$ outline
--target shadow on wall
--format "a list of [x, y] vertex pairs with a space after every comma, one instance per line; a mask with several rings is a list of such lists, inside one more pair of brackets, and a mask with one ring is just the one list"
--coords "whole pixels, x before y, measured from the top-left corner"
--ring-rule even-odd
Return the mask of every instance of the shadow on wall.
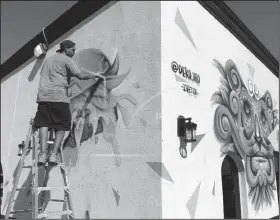
[[33, 81], [33, 80], [41, 67], [46, 57], [47, 56], [44, 56], [41, 58], [36, 59], [36, 61], [33, 67], [29, 76], [28, 75], [28, 80], [29, 82]]

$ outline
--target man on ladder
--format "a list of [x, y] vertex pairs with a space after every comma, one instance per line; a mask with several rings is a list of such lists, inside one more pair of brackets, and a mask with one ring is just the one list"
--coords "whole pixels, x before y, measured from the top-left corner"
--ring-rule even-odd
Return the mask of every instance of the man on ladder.
[[[38, 210], [44, 210], [38, 207], [38, 194], [42, 191], [46, 191], [59, 188], [64, 190], [64, 201], [69, 210], [61, 211], [69, 216], [67, 217], [74, 218], [73, 208], [71, 202], [69, 184], [65, 172], [65, 168], [63, 163], [63, 156], [60, 149], [60, 156], [58, 154], [58, 150], [61, 146], [66, 131], [69, 131], [71, 127], [71, 115], [69, 106], [70, 100], [68, 93], [69, 82], [71, 77], [75, 77], [81, 80], [91, 79], [97, 77], [102, 78], [103, 70], [99, 73], [95, 73], [85, 69], [80, 70], [72, 58], [75, 53], [75, 43], [69, 40], [65, 40], [60, 44], [60, 48], [57, 52], [57, 54], [51, 56], [46, 59], [42, 67], [37, 98], [38, 107], [34, 121], [31, 119], [30, 126], [26, 141], [24, 144], [22, 156], [19, 162], [19, 167], [14, 182], [6, 213], [5, 218], [9, 218], [10, 213], [32, 211], [32, 218], [45, 218], [54, 213], [38, 213]], [[30, 188], [16, 188], [19, 182], [20, 174], [23, 168], [32, 168], [32, 174], [33, 178], [32, 183], [32, 209], [24, 210], [12, 211], [13, 204], [14, 200], [15, 192], [21, 190], [30, 190]], [[47, 183], [45, 181], [43, 187], [38, 187], [38, 167], [36, 166], [46, 165], [46, 163], [54, 165], [60, 164], [61, 171], [63, 175], [64, 187], [46, 187]], [[54, 129], [55, 133], [55, 138], [51, 155], [49, 155], [47, 150], [48, 142], [48, 132], [50, 128], [50, 135]], [[33, 166], [28, 166], [24, 165], [24, 160], [30, 147], [34, 150], [33, 155]], [[37, 134], [35, 134], [39, 128], [39, 139], [40, 151], [39, 155], [37, 154], [38, 150]], [[60, 157], [62, 161], [60, 163]]]
[[[60, 48], [56, 54], [47, 58], [42, 67], [37, 98], [38, 107], [34, 122], [34, 127], [39, 128], [40, 150], [38, 161], [38, 165], [45, 165], [47, 162], [54, 165], [59, 163], [58, 150], [60, 147], [64, 138], [65, 132], [71, 130], [71, 115], [69, 107], [70, 100], [67, 94], [70, 80], [70, 77], [75, 77], [81, 80], [85, 80], [97, 77], [102, 73], [85, 72], [84, 68], [82, 73], [72, 58], [75, 53], [75, 43], [69, 40], [65, 40], [60, 44]], [[50, 156], [47, 149], [48, 131], [50, 129], [55, 129], [55, 138], [53, 148]]]

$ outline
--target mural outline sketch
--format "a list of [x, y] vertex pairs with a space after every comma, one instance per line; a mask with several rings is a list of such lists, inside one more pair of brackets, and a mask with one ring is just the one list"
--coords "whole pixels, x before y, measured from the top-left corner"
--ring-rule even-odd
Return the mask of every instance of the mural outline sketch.
[[[116, 50], [113, 62], [111, 64], [108, 58], [101, 50], [93, 48], [88, 48], [77, 53], [73, 58], [82, 69], [87, 69], [94, 72], [97, 69], [105, 69], [104, 75], [106, 79], [97, 81], [87, 80], [86, 83], [78, 81], [71, 82], [72, 91], [70, 93], [70, 108], [72, 116], [72, 124], [71, 131], [64, 142], [64, 147], [80, 148], [81, 144], [97, 134], [102, 133], [106, 141], [111, 142], [114, 153], [116, 156], [116, 165], [120, 167], [121, 161], [119, 154], [119, 147], [115, 136], [117, 123], [119, 118], [118, 111], [122, 114], [123, 122], [127, 127], [131, 119], [129, 113], [126, 109], [120, 102], [123, 100], [128, 100], [134, 107], [137, 103], [136, 99], [132, 96], [128, 94], [122, 94], [115, 96], [111, 91], [122, 83], [130, 73], [130, 69], [124, 74], [118, 75], [119, 67], [119, 58]], [[95, 144], [97, 141], [95, 137]]]

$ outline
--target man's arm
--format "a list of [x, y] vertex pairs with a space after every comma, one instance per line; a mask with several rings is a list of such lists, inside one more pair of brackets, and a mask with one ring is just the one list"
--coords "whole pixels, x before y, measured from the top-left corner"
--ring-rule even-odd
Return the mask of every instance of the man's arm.
[[[86, 69], [85, 68], [81, 68], [79, 69], [75, 62], [71, 59], [67, 64], [67, 66], [70, 72], [70, 76], [78, 78], [80, 80], [85, 80], [97, 77], [101, 78], [105, 78], [102, 75], [103, 73], [107, 71], [108, 67], [106, 70], [102, 70], [98, 72], [94, 72]], [[82, 70], [83, 72], [80, 71]]]
[[101, 76], [109, 69], [107, 67], [105, 70], [101, 70], [98, 72], [94, 72], [82, 67], [79, 68], [84, 72], [82, 73], [88, 73], [86, 74], [93, 75], [95, 77], [105, 78], [103, 77], [105, 76]]

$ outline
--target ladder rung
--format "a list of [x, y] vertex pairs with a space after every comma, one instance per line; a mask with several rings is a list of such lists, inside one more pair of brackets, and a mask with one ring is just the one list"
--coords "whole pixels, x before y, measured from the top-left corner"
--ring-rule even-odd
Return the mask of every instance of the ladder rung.
[[32, 205], [32, 204], [31, 200], [30, 202], [26, 201], [18, 201], [17, 199], [12, 202], [17, 202], [19, 204]]
[[63, 163], [59, 163], [55, 166], [65, 167], [65, 164]]
[[63, 163], [59, 163], [56, 165], [52, 165], [48, 163], [47, 162], [45, 166], [49, 166], [48, 165], [52, 166], [56, 166], [57, 168], [57, 166], [61, 167], [65, 167], [65, 164]]
[[56, 202], [65, 202], [65, 200], [54, 199], [50, 199], [47, 201]]
[[[24, 210], [15, 210], [10, 212], [10, 214], [24, 212], [29, 212], [33, 210], [34, 209], [28, 209]], [[38, 208], [38, 210], [42, 210], [42, 208]]]
[[16, 199], [17, 200], [13, 200], [12, 203], [18, 202], [17, 203], [19, 204], [32, 205], [32, 202], [24, 201], [19, 201]]
[[54, 144], [54, 141], [47, 141], [48, 144]]
[[18, 191], [23, 190], [29, 190], [33, 189], [29, 187], [25, 187], [23, 188], [19, 188], [15, 189]]
[[52, 215], [58, 214], [65, 215], [72, 215], [72, 211], [70, 210], [64, 210], [66, 211], [62, 211], [54, 212], [46, 213], [38, 214], [38, 218], [40, 219], [41, 218], [46, 218]]
[[[56, 190], [60, 190], [58, 189], [62, 190], [66, 190], [70, 188], [67, 186], [51, 186], [49, 187], [38, 187], [38, 191], [43, 191]], [[25, 190], [30, 190], [34, 189], [30, 187], [27, 187], [23, 188], [19, 188], [15, 189], [18, 191]]]
[[[65, 164], [63, 163], [59, 163], [56, 165], [55, 166], [65, 167]], [[32, 168], [32, 165], [23, 165], [25, 166], [21, 166], [24, 168]], [[46, 167], [50, 164], [46, 163], [45, 167]], [[38, 168], [40, 167], [38, 166], [37, 166]], [[52, 164], [51, 166], [53, 166]]]
[[27, 212], [31, 212], [32, 210], [33, 209], [28, 209], [26, 210], [21, 210], [11, 211], [10, 214], [18, 213]]
[[61, 189], [66, 190], [70, 188], [66, 186], [52, 186], [48, 187], [38, 187], [38, 191], [42, 191], [57, 190]]

